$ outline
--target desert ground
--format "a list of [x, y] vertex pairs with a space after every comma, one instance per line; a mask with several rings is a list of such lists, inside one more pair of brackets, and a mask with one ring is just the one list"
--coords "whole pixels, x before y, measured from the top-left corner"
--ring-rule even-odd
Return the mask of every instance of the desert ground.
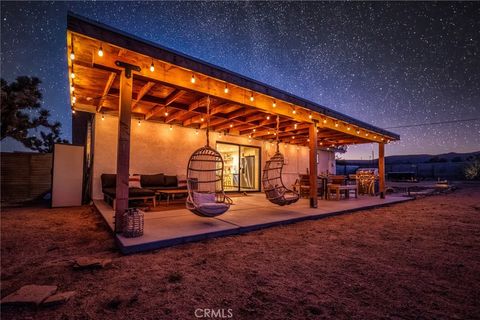
[[[65, 304], [53, 307], [29, 307], [3, 306], [1, 319], [195, 319], [195, 309], [231, 309], [232, 319], [311, 319], [315, 318], [364, 319], [480, 319], [480, 185], [461, 185], [454, 193], [431, 196], [391, 206], [315, 221], [311, 221], [267, 229], [242, 235], [220, 238], [125, 257], [117, 251], [112, 237], [98, 214], [91, 206], [65, 209], [52, 209], [41, 207], [3, 209], [1, 215], [1, 297], [5, 296], [28, 284], [57, 285], [61, 291], [73, 290], [77, 293]], [[77, 257], [112, 258], [112, 265], [94, 270], [76, 270], [71, 267]]]

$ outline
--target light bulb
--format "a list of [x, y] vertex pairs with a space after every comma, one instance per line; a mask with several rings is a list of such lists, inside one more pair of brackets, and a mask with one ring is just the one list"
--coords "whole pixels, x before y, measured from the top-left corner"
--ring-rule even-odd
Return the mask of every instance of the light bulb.
[[101, 119], [104, 120], [105, 120], [105, 117], [103, 113]]
[[76, 103], [76, 97], [74, 94], [72, 97], [72, 103]]
[[312, 114], [309, 114], [309, 119], [312, 119], [313, 115], [312, 117]]
[[337, 123], [335, 123], [335, 127], [338, 127], [340, 125]]
[[195, 83], [196, 81], [195, 75], [193, 74], [192, 73], [191, 82], [191, 83]]
[[230, 128], [234, 127], [233, 126], [233, 124], [230, 124]]
[[225, 84], [224, 92], [226, 95], [229, 91], [227, 84], [226, 86]]
[[308, 137], [307, 142], [310, 142], [310, 139]]
[[204, 122], [204, 118], [202, 116], [200, 120], [202, 121], [200, 122]]
[[376, 139], [377, 137], [378, 136], [374, 135], [373, 138]]
[[198, 128], [195, 132], [196, 135], [200, 134], [199, 133]]
[[98, 55], [99, 57], [103, 57], [104, 54], [102, 46], [101, 45], [98, 51]]
[[325, 118], [324, 117], [323, 123], [326, 124], [327, 123], [327, 119]]
[[256, 132], [256, 129], [254, 127], [253, 132]]
[[73, 92], [74, 92], [75, 89], [73, 83], [70, 87], [70, 91]]
[[297, 129], [297, 123], [294, 124], [294, 129]]
[[165, 117], [166, 117], [170, 114], [167, 112], [164, 113]]
[[295, 136], [292, 136], [292, 139], [295, 139]]
[[73, 108], [72, 110], [72, 114], [75, 114], [75, 110]]
[[270, 115], [267, 115], [266, 118], [268, 120], [270, 120]]
[[296, 114], [296, 110], [294, 108], [292, 111], [293, 114]]
[[169, 130], [172, 131], [173, 130], [173, 126], [171, 125], [170, 124]]
[[350, 131], [351, 129], [350, 125], [349, 127], [348, 125], [347, 130]]
[[73, 49], [70, 54], [70, 59], [73, 60], [75, 59], [75, 55], [73, 51]]
[[150, 71], [153, 72], [154, 72], [155, 69], [153, 61], [150, 66]]
[[253, 92], [250, 97], [250, 101], [253, 102], [254, 100]]
[[75, 74], [72, 72], [70, 75], [70, 76], [73, 80], [75, 78]]
[[365, 132], [365, 136], [368, 136], [370, 134], [366, 133]]
[[142, 125], [141, 124], [141, 120], [138, 120], [138, 126]]
[[359, 134], [360, 134], [360, 130], [357, 130], [356, 133]]
[[275, 99], [272, 104], [272, 107], [275, 108], [276, 106], [276, 104]]

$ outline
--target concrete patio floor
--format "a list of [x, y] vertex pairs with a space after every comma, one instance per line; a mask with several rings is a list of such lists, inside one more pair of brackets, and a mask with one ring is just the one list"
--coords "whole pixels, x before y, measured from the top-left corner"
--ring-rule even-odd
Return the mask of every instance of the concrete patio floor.
[[[283, 207], [272, 204], [266, 200], [264, 194], [258, 193], [233, 198], [234, 204], [227, 213], [215, 218], [203, 218], [195, 215], [186, 209], [179, 209], [164, 211], [151, 211], [145, 213], [144, 230], [144, 236], [136, 238], [126, 238], [121, 235], [115, 235], [116, 242], [122, 253], [126, 254], [157, 249], [183, 243], [202, 240], [215, 237], [238, 234], [273, 226], [307, 220], [319, 219], [341, 214], [407, 201], [413, 198], [394, 196], [387, 196], [385, 200], [378, 197], [364, 196], [336, 201], [319, 200], [317, 209], [310, 208], [308, 199], [300, 199], [297, 203]], [[102, 200], [94, 200], [94, 204], [113, 233], [114, 210]]]

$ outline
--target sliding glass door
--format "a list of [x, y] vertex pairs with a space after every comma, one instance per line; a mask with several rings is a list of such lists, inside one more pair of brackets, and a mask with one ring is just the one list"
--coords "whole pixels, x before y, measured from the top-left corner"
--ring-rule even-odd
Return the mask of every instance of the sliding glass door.
[[258, 147], [248, 146], [226, 143], [217, 142], [217, 149], [222, 155], [224, 162], [224, 185], [225, 191], [260, 191], [260, 148]]

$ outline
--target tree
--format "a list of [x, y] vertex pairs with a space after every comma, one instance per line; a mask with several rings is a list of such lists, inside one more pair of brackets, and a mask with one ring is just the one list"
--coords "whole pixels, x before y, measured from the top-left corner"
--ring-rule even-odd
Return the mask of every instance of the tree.
[[[21, 76], [11, 83], [7, 83], [4, 79], [0, 79], [1, 83], [1, 135], [0, 140], [10, 137], [20, 142], [27, 148], [40, 152], [52, 152], [54, 143], [60, 142], [65, 143], [69, 141], [60, 138], [61, 130], [61, 124], [57, 122], [52, 123], [49, 121], [50, 113], [48, 110], [41, 108], [42, 95], [39, 88], [41, 81], [35, 77]], [[30, 136], [30, 129], [41, 129], [47, 132], [40, 131], [40, 137]]]
[[469, 180], [479, 180], [480, 178], [480, 159], [476, 159], [468, 164], [465, 168], [465, 177]]

